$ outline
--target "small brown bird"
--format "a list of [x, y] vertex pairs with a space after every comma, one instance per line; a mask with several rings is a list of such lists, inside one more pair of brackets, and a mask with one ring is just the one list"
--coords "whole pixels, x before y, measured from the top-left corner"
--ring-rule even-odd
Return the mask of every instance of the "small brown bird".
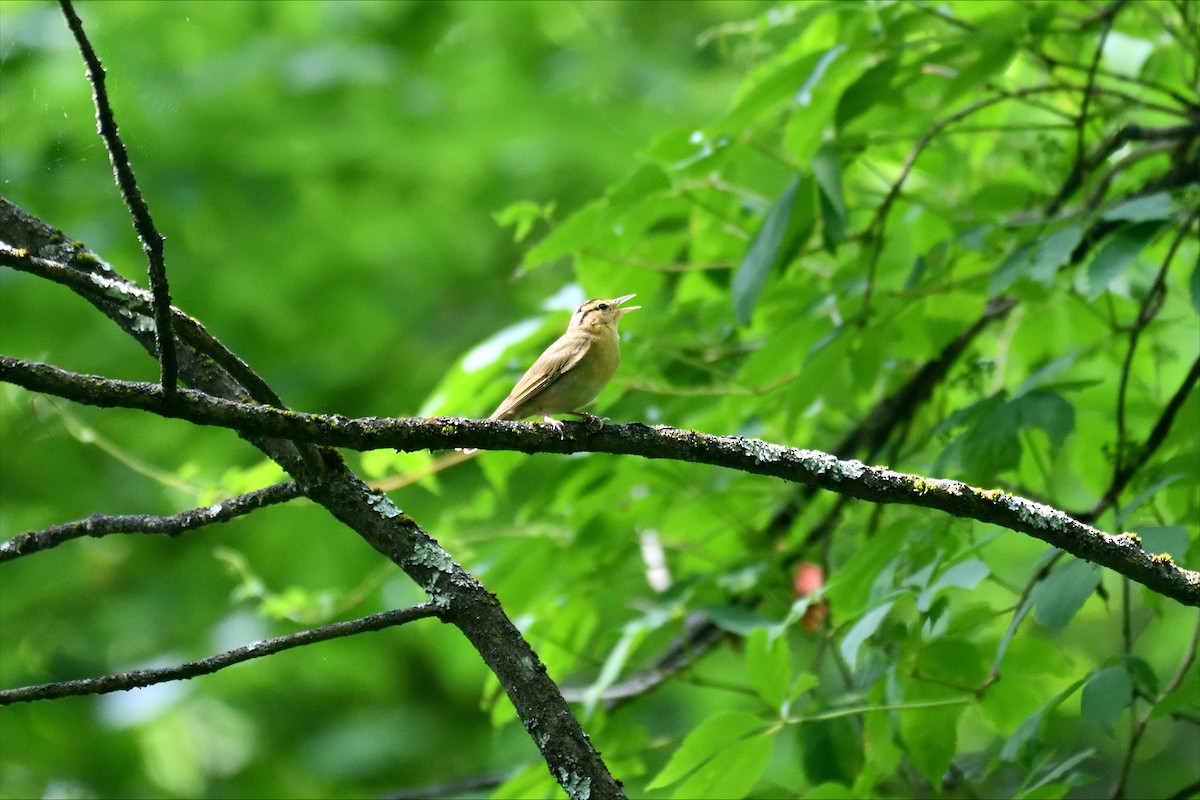
[[614, 374], [620, 362], [618, 322], [623, 315], [641, 307], [619, 307], [636, 295], [630, 294], [614, 299], [594, 299], [586, 301], [574, 313], [566, 332], [547, 348], [517, 383], [508, 396], [491, 415], [490, 419], [517, 420], [540, 413], [546, 422], [561, 432], [564, 424], [550, 414], [569, 414], [590, 421], [600, 421], [600, 417], [578, 410], [593, 401]]

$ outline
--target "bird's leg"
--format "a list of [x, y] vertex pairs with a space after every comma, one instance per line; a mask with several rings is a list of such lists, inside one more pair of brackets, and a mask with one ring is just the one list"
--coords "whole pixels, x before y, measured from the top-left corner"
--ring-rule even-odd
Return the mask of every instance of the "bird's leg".
[[542, 414], [544, 422], [557, 430], [562, 438], [564, 435], [564, 426], [562, 422], [550, 416], [543, 410], [539, 409]]
[[577, 417], [591, 424], [596, 426], [597, 430], [601, 429], [604, 425], [605, 419], [587, 412], [577, 411], [570, 411], [568, 412], [563, 412]]

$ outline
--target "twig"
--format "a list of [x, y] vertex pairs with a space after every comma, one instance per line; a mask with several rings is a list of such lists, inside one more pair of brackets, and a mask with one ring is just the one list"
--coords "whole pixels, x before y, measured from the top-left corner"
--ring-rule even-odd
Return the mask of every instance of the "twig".
[[479, 794], [480, 790], [493, 789], [513, 777], [513, 772], [483, 775], [414, 788], [396, 789], [380, 796], [380, 800], [431, 800], [431, 798], [473, 796]]
[[99, 133], [105, 144], [112, 164], [118, 189], [131, 214], [135, 230], [147, 258], [150, 287], [153, 299], [156, 339], [164, 397], [169, 403], [173, 398], [178, 380], [177, 357], [171, 322], [171, 301], [163, 253], [163, 238], [158, 232], [137, 184], [127, 151], [120, 137], [115, 118], [105, 86], [106, 73], [86, 34], [70, 0], [59, 0], [60, 7], [87, 66], [87, 76], [92, 86]]
[[[726, 636], [726, 632], [713, 623], [706, 614], [696, 613], [685, 619], [684, 630], [667, 649], [652, 665], [621, 682], [608, 687], [599, 695], [605, 709], [610, 711], [637, 697], [647, 694], [674, 675], [690, 666]], [[561, 694], [570, 702], [586, 702], [589, 698], [589, 687], [564, 687]]]
[[[869, 461], [873, 460], [899, 424], [912, 416], [921, 405], [928, 401], [937, 385], [948, 373], [974, 339], [993, 321], [1004, 318], [1016, 306], [1016, 301], [1009, 298], [998, 298], [987, 304], [979, 319], [953, 339], [935, 356], [924, 363], [895, 391], [877, 402], [858, 425], [833, 448], [832, 452], [840, 458], [860, 457]], [[766, 528], [768, 537], [775, 538], [784, 535], [791, 527], [800, 509], [812, 494], [812, 488], [799, 489], [776, 511]], [[803, 542], [791, 548], [792, 557], [797, 557], [803, 548], [824, 538], [832, 531], [834, 522], [843, 505], [840, 501], [819, 524], [815, 525]]]
[[[148, 291], [116, 275], [93, 254], [68, 240], [58, 231], [49, 231], [63, 239], [62, 247], [68, 249], [69, 263], [34, 255], [21, 247], [36, 244], [13, 237], [14, 241], [0, 241], [0, 264], [41, 277], [72, 289], [111, 316], [140, 318], [149, 323], [153, 313], [153, 297]], [[202, 324], [177, 308], [172, 307], [174, 334], [227, 373], [230, 380], [240, 387], [247, 398], [263, 404], [284, 408], [283, 402], [267, 383], [243, 361], [208, 332]], [[0, 197], [0, 235], [7, 236], [22, 230], [23, 226], [41, 222], [6, 200]]]
[[417, 606], [384, 612], [354, 620], [333, 623], [308, 630], [246, 645], [199, 660], [167, 668], [135, 670], [93, 678], [50, 683], [0, 691], [0, 705], [73, 696], [100, 694], [144, 687], [169, 681], [185, 679], [213, 673], [232, 665], [308, 644], [404, 624], [421, 619], [441, 616], [442, 612], [431, 601]]
[[1123, 362], [1118, 386], [1116, 416], [1117, 441], [1112, 478], [1108, 489], [1095, 506], [1082, 517], [1090, 521], [1116, 503], [1120, 494], [1132, 478], [1162, 444], [1181, 406], [1200, 376], [1200, 358], [1195, 362], [1180, 387], [1168, 402], [1146, 441], [1133, 458], [1126, 458], [1126, 429], [1125, 410], [1127, 389], [1134, 356], [1141, 333], [1155, 317], [1161, 307], [1166, 294], [1165, 283], [1166, 275], [1178, 249], [1200, 213], [1194, 211], [1190, 219], [1184, 223], [1170, 246], [1154, 282], [1144, 298], [1130, 332], [1128, 348]]
[[1102, 512], [1115, 503], [1120, 493], [1136, 473], [1162, 444], [1173, 425], [1176, 416], [1192, 390], [1200, 379], [1200, 358], [1197, 358], [1179, 387], [1164, 407], [1158, 419], [1138, 453], [1138, 457], [1130, 461], [1119, 471], [1115, 473], [1109, 489], [1097, 504], [1089, 511], [1078, 516], [1081, 520], [1089, 522], [1097, 518]]
[[1126, 785], [1132, 768], [1136, 751], [1154, 712], [1156, 706], [1178, 690], [1188, 675], [1196, 659], [1198, 643], [1200, 643], [1200, 619], [1193, 628], [1191, 639], [1175, 674], [1151, 701], [1148, 708], [1133, 723], [1129, 744], [1126, 750], [1118, 780], [1112, 795], [1115, 800], [1119, 800], [1125, 796]]
[[158, 534], [173, 537], [185, 532], [213, 524], [225, 522], [263, 507], [288, 501], [303, 495], [295, 482], [284, 482], [198, 508], [194, 508], [171, 516], [145, 515], [94, 515], [84, 519], [49, 527], [42, 530], [19, 534], [0, 544], [0, 563], [52, 548], [71, 540], [86, 536], [99, 537], [111, 534], [128, 533]]
[[1048, 207], [1050, 214], [1055, 214], [1069, 195], [1085, 183], [1085, 177], [1097, 162], [1096, 158], [1088, 159], [1086, 152], [1086, 126], [1092, 97], [1096, 82], [1096, 74], [1103, 51], [1116, 14], [1120, 4], [1102, 17], [1103, 27], [1090, 64], [1087, 71], [1080, 109], [1073, 126], [1076, 131], [1076, 150], [1074, 163], [1058, 194]]

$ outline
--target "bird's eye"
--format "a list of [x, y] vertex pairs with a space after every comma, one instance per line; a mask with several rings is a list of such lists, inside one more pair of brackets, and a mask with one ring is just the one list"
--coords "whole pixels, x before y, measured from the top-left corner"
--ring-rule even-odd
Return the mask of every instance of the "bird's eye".
[[598, 309], [602, 311], [604, 311], [608, 310], [609, 306], [609, 305], [605, 303], [602, 303], [598, 305]]

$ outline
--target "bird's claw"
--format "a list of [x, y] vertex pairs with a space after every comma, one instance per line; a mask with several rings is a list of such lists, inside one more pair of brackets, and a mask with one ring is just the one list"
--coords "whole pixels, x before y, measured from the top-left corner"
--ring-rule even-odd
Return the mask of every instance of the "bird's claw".
[[565, 438], [564, 425], [562, 422], [548, 415], [543, 412], [543, 418], [544, 422], [556, 430], [559, 434], [561, 438]]
[[578, 417], [583, 421], [594, 426], [596, 430], [602, 429], [607, 419], [585, 412], [574, 411], [576, 412], [567, 412]]

